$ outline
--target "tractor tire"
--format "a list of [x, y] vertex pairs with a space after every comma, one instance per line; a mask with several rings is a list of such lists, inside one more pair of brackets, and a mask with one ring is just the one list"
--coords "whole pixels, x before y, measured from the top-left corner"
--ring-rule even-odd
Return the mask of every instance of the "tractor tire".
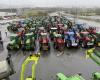
[[71, 45], [70, 41], [67, 41], [66, 46], [68, 48], [72, 47], [71, 46]]
[[54, 49], [58, 48], [57, 47], [55, 41], [54, 44]]
[[84, 42], [82, 42], [81, 46], [82, 48], [86, 48], [86, 46]]
[[8, 77], [6, 78], [4, 79], [6, 80], [10, 80], [10, 78]]
[[11, 48], [9, 47], [9, 43], [7, 46], [7, 50], [9, 50], [10, 52]]

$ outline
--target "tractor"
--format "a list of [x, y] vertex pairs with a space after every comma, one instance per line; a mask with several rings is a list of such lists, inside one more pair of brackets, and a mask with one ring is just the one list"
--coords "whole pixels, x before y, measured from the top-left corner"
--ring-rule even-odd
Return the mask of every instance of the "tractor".
[[20, 36], [16, 35], [18, 34], [14, 34], [10, 36], [10, 41], [7, 46], [7, 49], [10, 50], [19, 50], [21, 46], [21, 40]]
[[50, 30], [50, 36], [51, 40], [53, 40], [55, 35], [57, 32], [57, 28], [56, 27], [52, 27]]
[[95, 42], [95, 38], [90, 34], [88, 33], [90, 32], [84, 31], [82, 32], [80, 32], [80, 41], [79, 42], [80, 44], [83, 48], [88, 47], [93, 47]]
[[41, 33], [45, 32], [45, 28], [44, 27], [40, 27], [39, 26], [38, 31], [39, 36]]
[[77, 74], [73, 76], [66, 76], [62, 73], [57, 73], [56, 78], [56, 80], [86, 80], [78, 74]]
[[35, 48], [35, 38], [33, 33], [27, 33], [29, 34], [25, 34], [25, 46], [24, 44], [25, 50], [34, 50]]
[[92, 27], [90, 27], [86, 30], [91, 34], [96, 34], [96, 28]]
[[99, 48], [100, 44], [100, 32], [97, 32], [96, 35], [96, 41], [95, 42], [96, 46], [98, 46]]
[[8, 31], [13, 32], [18, 32], [18, 28], [16, 27], [16, 23], [11, 23], [7, 28]]
[[74, 47], [79, 47], [79, 39], [77, 35], [77, 33], [76, 35], [73, 31], [69, 31], [64, 34], [65, 45], [67, 48]]
[[80, 32], [82, 31], [85, 30], [86, 25], [85, 24], [77, 23], [74, 25], [74, 28], [75, 26], [79, 33]]
[[0, 80], [10, 80], [9, 76], [13, 75], [15, 72], [13, 64], [11, 57], [11, 55], [8, 55], [6, 59], [7, 60], [0, 61]]
[[[31, 55], [23, 62], [22, 66], [21, 75], [21, 79], [19, 80], [32, 80], [36, 80], [35, 73], [35, 69], [39, 59], [40, 55], [38, 54], [33, 54], [35, 55]], [[34, 64], [32, 64], [32, 76], [30, 77], [28, 77], [25, 79], [24, 76], [25, 71], [27, 64], [31, 63], [29, 62], [34, 62]]]
[[58, 51], [63, 51], [64, 49], [64, 39], [63, 39], [61, 34], [56, 34], [54, 40], [54, 48], [60, 50]]
[[57, 27], [58, 31], [63, 27], [65, 26], [62, 24], [57, 24]]
[[41, 33], [40, 37], [39, 37], [40, 49], [41, 50], [46, 51], [50, 50], [50, 45], [49, 40], [47, 36], [47, 33]]

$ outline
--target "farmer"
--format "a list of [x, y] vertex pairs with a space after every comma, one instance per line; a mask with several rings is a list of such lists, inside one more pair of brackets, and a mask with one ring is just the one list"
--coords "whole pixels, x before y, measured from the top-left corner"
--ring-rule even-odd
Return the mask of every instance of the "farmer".
[[11, 54], [8, 54], [7, 58], [6, 59], [6, 60], [8, 63], [10, 67], [12, 72], [10, 73], [12, 74], [16, 73], [15, 72], [13, 63], [11, 58]]
[[1, 36], [0, 38], [0, 43], [3, 49], [3, 42]]
[[5, 30], [6, 38], [7, 36], [7, 30]]

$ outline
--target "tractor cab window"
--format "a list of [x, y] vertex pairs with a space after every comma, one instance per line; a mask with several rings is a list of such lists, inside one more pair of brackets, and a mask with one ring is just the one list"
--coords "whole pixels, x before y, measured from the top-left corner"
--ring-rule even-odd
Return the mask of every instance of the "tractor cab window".
[[82, 37], [88, 37], [90, 35], [88, 34], [82, 34]]
[[47, 46], [49, 44], [45, 43], [42, 43], [42, 46]]
[[47, 35], [42, 35], [42, 38], [47, 38]]
[[100, 34], [99, 33], [96, 35], [98, 39], [99, 37], [100, 39]]

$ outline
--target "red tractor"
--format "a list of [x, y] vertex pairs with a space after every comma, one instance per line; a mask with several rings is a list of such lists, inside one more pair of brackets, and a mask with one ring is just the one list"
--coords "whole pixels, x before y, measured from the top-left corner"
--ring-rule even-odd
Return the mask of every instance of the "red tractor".
[[38, 34], [40, 34], [46, 32], [44, 27], [39, 27], [38, 30]]
[[81, 46], [85, 48], [86, 47], [93, 47], [95, 42], [95, 38], [88, 32], [84, 31], [80, 33], [80, 42]]
[[91, 34], [96, 34], [96, 28], [92, 27], [90, 27], [86, 30]]
[[64, 49], [64, 39], [63, 39], [61, 34], [56, 34], [54, 40], [54, 48], [60, 51], [63, 51]]
[[41, 33], [39, 37], [40, 49], [41, 50], [46, 51], [50, 50], [50, 46], [48, 36], [47, 38], [47, 33]]

